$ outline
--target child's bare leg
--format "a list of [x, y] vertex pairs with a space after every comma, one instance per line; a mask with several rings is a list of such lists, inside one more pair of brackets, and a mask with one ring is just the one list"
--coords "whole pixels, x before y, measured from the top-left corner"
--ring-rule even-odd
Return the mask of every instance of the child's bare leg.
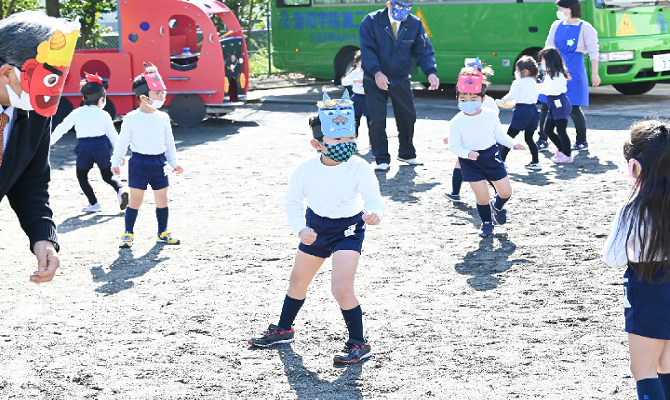
[[664, 391], [666, 399], [670, 399], [670, 341], [666, 340], [664, 344], [664, 347], [660, 357], [658, 368], [658, 376]]
[[128, 205], [128, 207], [138, 210], [142, 204], [145, 191], [145, 190], [133, 188], [130, 188], [130, 197]]
[[362, 311], [354, 292], [354, 281], [360, 255], [357, 251], [351, 250], [339, 250], [334, 253], [333, 258], [333, 265], [331, 277], [331, 290], [339, 305], [349, 333], [349, 339], [364, 342], [362, 315]]
[[168, 187], [158, 190], [154, 190], [154, 198], [156, 206], [156, 208], [164, 208], [168, 206]]
[[325, 260], [325, 259], [308, 254], [298, 249], [293, 269], [291, 273], [288, 292], [285, 297], [278, 325], [284, 329], [290, 331], [297, 315], [305, 300], [307, 289], [313, 278]]
[[628, 336], [629, 340], [630, 366], [631, 371], [636, 382], [638, 398], [664, 398], [663, 388], [657, 374], [660, 364], [660, 359], [667, 341], [649, 338], [629, 333]]
[[486, 180], [475, 182], [470, 182], [470, 184], [476, 197], [477, 205], [488, 205], [489, 203], [490, 195]]
[[497, 193], [497, 197], [505, 199], [509, 199], [512, 194], [512, 189], [510, 181], [508, 175], [500, 180], [492, 182], [492, 183], [495, 188]]

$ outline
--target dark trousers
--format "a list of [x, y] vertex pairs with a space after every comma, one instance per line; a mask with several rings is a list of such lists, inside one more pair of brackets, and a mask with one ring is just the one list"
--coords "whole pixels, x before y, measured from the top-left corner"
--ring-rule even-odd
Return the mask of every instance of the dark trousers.
[[416, 152], [413, 144], [414, 126], [416, 119], [416, 113], [409, 78], [394, 86], [389, 85], [388, 91], [379, 89], [374, 80], [364, 79], [364, 88], [370, 115], [370, 140], [373, 155], [377, 164], [390, 163], [391, 159], [388, 147], [388, 140], [386, 132], [387, 103], [389, 97], [391, 98], [398, 134], [399, 144], [398, 157], [405, 159], [416, 158]]
[[[576, 143], [582, 143], [586, 142], [586, 124], [585, 117], [582, 110], [580, 106], [572, 106], [571, 118], [574, 124], [576, 131]], [[544, 141], [548, 141], [548, 138], [544, 132], [545, 131], [544, 127], [548, 110], [548, 107], [546, 103], [542, 103], [540, 118], [540, 133], [539, 131], [540, 140]]]

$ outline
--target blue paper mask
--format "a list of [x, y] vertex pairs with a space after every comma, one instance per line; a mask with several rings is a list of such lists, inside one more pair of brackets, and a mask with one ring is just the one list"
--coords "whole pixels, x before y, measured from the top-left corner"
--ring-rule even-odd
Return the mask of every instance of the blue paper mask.
[[348, 91], [345, 89], [342, 99], [336, 100], [331, 99], [325, 91], [323, 95], [323, 101], [317, 103], [319, 117], [321, 124], [321, 131], [323, 135], [332, 138], [349, 137], [355, 135], [355, 123], [353, 103], [350, 99]]
[[392, 16], [395, 20], [400, 21], [404, 21], [409, 17], [413, 2], [405, 2], [396, 0], [392, 0], [391, 8], [392, 12]]

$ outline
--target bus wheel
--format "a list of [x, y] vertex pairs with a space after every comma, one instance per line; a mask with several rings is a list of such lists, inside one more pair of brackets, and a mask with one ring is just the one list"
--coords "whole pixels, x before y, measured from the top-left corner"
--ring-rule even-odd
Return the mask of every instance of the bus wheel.
[[171, 101], [168, 108], [168, 113], [171, 119], [178, 125], [187, 128], [192, 128], [199, 124], [206, 116], [206, 107], [202, 99], [198, 95], [192, 94], [181, 94], [174, 97]]
[[653, 88], [654, 88], [657, 82], [655, 81], [647, 81], [645, 82], [636, 82], [624, 84], [614, 84], [613, 86], [616, 90], [625, 95], [640, 95], [649, 92]]
[[351, 50], [346, 52], [342, 52], [336, 56], [335, 65], [335, 74], [334, 85], [341, 85], [341, 78], [345, 76], [351, 69], [354, 65], [354, 58], [355, 54], [358, 50], [357, 48], [351, 47]]

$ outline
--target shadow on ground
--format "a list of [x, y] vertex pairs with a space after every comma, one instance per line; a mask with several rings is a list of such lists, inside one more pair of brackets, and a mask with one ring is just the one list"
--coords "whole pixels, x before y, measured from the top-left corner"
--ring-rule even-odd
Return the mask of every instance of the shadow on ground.
[[104, 294], [106, 296], [112, 295], [133, 287], [134, 283], [131, 279], [142, 276], [163, 261], [167, 260], [169, 257], [159, 257], [159, 254], [166, 245], [161, 243], [156, 243], [147, 253], [140, 257], [135, 258], [131, 249], [124, 248], [119, 250], [119, 256], [110, 266], [108, 272], [105, 272], [101, 266], [92, 267], [91, 272], [94, 282], [103, 282], [103, 285], [95, 289], [96, 292]]
[[57, 228], [57, 233], [62, 234], [71, 232], [81, 228], [85, 228], [94, 225], [107, 222], [113, 219], [125, 216], [121, 210], [118, 214], [109, 215], [97, 214], [97, 213], [93, 215], [86, 213], [68, 218], [59, 224]]
[[417, 175], [416, 169], [421, 167], [401, 165], [397, 173], [393, 178], [387, 179], [387, 175], [388, 171], [376, 171], [376, 175], [378, 179], [382, 196], [388, 196], [392, 201], [399, 202], [416, 202], [420, 200], [413, 194], [428, 191], [439, 184], [436, 182], [416, 184], [414, 181]]

